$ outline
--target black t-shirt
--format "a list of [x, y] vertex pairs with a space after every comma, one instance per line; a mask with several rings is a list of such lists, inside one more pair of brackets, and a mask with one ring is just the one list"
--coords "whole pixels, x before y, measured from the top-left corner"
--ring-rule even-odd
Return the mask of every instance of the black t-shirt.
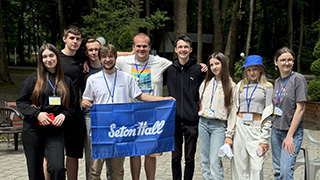
[[61, 52], [63, 51], [59, 51], [59, 53], [61, 60], [61, 64], [62, 70], [63, 70], [65, 75], [71, 78], [72, 81], [76, 91], [76, 96], [78, 100], [79, 98], [79, 90], [83, 81], [83, 59], [81, 59], [79, 55], [69, 56], [68, 56]]

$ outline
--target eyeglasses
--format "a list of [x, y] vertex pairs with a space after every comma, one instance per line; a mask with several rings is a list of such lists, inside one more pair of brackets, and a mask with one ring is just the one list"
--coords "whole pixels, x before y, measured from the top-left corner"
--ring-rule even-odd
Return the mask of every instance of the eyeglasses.
[[278, 60], [282, 63], [288, 63], [286, 62], [290, 63], [293, 62], [294, 59], [280, 59]]

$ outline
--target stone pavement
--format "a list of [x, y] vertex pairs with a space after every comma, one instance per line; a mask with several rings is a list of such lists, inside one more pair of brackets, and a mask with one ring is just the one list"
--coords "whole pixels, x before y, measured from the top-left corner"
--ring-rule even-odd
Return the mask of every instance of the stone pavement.
[[[27, 172], [26, 160], [24, 155], [23, 148], [20, 141], [18, 152], [13, 150], [14, 148], [11, 141], [8, 146], [8, 142], [0, 142], [0, 180], [24, 180], [28, 179]], [[167, 152], [159, 158], [158, 156], [156, 178], [158, 180], [168, 180], [172, 179], [171, 174], [171, 153]], [[307, 148], [309, 153], [309, 158], [320, 158], [320, 147], [312, 143], [304, 135], [304, 140], [302, 146]], [[273, 180], [273, 172], [271, 156], [271, 152], [269, 150], [266, 155], [266, 160], [264, 166], [264, 180]], [[196, 156], [196, 160], [194, 180], [202, 180], [201, 170], [199, 162], [199, 155], [197, 150]], [[226, 180], [230, 179], [230, 161], [223, 157], [224, 172]], [[295, 180], [304, 180], [304, 166], [301, 166], [296, 169], [294, 176]], [[79, 169], [79, 180], [84, 180], [85, 178], [84, 160], [81, 158]], [[125, 180], [131, 179], [130, 173], [129, 158], [126, 158], [125, 163]], [[317, 138], [315, 139], [320, 139], [320, 132], [313, 131], [312, 134]], [[141, 171], [141, 180], [146, 180], [144, 171]], [[105, 179], [105, 169], [103, 169], [102, 179]], [[317, 176], [317, 180], [320, 180], [320, 171], [318, 171]]]

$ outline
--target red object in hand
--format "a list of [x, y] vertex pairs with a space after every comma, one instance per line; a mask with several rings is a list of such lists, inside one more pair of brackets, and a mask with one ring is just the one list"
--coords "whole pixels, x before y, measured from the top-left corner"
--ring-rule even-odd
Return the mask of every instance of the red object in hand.
[[[51, 114], [47, 114], [47, 118], [48, 116], [53, 122], [55, 119], [55, 118], [53, 114], [54, 113], [49, 113]], [[38, 121], [40, 126], [44, 125], [40, 122], [42, 121]]]
[[54, 113], [49, 113], [51, 114], [47, 114], [47, 118], [48, 116], [53, 122], [55, 119], [55, 118], [53, 114]]

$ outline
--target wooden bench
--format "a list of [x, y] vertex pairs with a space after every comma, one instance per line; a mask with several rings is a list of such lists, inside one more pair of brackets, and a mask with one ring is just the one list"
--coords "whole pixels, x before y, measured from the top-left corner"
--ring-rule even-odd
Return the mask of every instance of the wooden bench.
[[[13, 134], [14, 136], [14, 149], [17, 150], [18, 150], [18, 134], [22, 132], [23, 120], [22, 122], [23, 118], [22, 115], [15, 109], [13, 108], [17, 106], [16, 105], [15, 102], [6, 102], [5, 105], [7, 107], [0, 107], [0, 134]], [[10, 139], [8, 136], [8, 144], [10, 140]]]

